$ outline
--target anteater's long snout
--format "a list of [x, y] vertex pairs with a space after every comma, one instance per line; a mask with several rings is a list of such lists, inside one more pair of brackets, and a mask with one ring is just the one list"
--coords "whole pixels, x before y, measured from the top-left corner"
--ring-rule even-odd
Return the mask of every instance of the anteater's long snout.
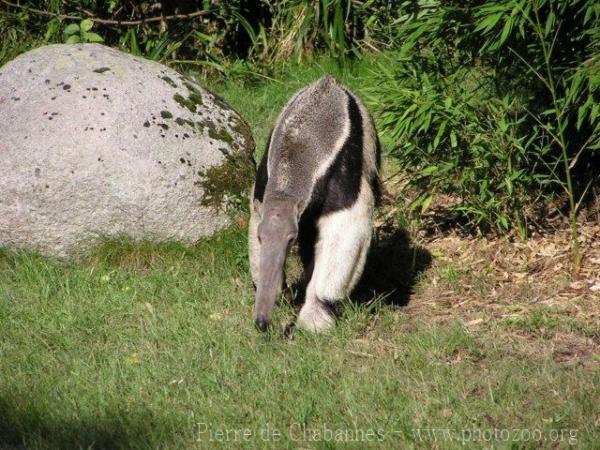
[[255, 308], [255, 322], [257, 329], [263, 332], [267, 331], [271, 320], [274, 305], [281, 292], [283, 281], [284, 266], [287, 250], [287, 245], [284, 243], [278, 245], [262, 246], [260, 253], [260, 261], [259, 278], [256, 295]]

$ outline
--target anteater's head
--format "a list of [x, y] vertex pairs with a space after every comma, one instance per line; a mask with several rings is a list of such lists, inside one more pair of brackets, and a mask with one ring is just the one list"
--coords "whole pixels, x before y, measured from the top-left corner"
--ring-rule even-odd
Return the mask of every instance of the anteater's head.
[[276, 197], [268, 199], [262, 204], [260, 214], [261, 218], [257, 232], [260, 244], [259, 275], [257, 286], [255, 308], [255, 322], [258, 329], [266, 332], [270, 323], [274, 304], [281, 293], [284, 282], [284, 266], [288, 251], [297, 238], [298, 234], [298, 226], [301, 202], [296, 199], [288, 197]]

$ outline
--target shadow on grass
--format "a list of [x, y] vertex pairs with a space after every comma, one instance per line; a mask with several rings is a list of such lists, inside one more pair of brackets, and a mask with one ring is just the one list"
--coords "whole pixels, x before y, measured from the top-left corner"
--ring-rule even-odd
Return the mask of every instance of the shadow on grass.
[[150, 448], [152, 431], [156, 431], [157, 423], [150, 413], [146, 415], [133, 413], [129, 411], [117, 411], [112, 414], [108, 413], [98, 417], [79, 417], [75, 418], [68, 412], [55, 411], [48, 405], [36, 405], [27, 401], [27, 406], [17, 403], [18, 400], [0, 396], [0, 449], [17, 449], [34, 448], [63, 449], [72, 448], [105, 449]]
[[[408, 304], [419, 276], [423, 272], [431, 265], [432, 259], [431, 253], [427, 249], [413, 244], [407, 232], [402, 229], [395, 228], [387, 230], [378, 230], [378, 237], [372, 241], [362, 277], [352, 293], [350, 300], [355, 303], [360, 304], [366, 303], [380, 296], [383, 304], [400, 307]], [[300, 308], [304, 302], [306, 290], [306, 280], [301, 279], [293, 283], [291, 290], [286, 292], [286, 298], [296, 309]]]
[[360, 304], [367, 302], [376, 297], [382, 297], [384, 304], [400, 307], [408, 304], [415, 285], [420, 275], [431, 265], [432, 259], [431, 253], [425, 248], [413, 244], [406, 230], [396, 228], [388, 231], [380, 231], [380, 236], [376, 239], [372, 243], [363, 274], [351, 297], [353, 301]]

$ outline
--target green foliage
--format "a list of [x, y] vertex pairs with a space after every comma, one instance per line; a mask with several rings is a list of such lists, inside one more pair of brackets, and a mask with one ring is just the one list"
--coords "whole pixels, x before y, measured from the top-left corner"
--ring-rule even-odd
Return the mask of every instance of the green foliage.
[[378, 38], [382, 36], [379, 32], [382, 23], [391, 23], [394, 17], [393, 2], [372, 0], [364, 2], [356, 2], [348, 0], [283, 0], [274, 6], [272, 18], [270, 24], [259, 24], [260, 31], [252, 36], [254, 51], [258, 58], [273, 61], [287, 60], [295, 55], [298, 60], [311, 55], [316, 51], [326, 51], [329, 56], [342, 60], [351, 55], [358, 56], [362, 48], [367, 45], [374, 47], [379, 45]]
[[30, 14], [25, 11], [20, 11], [13, 14], [4, 14], [0, 10], [0, 65], [12, 59], [21, 53], [44, 43], [44, 27], [38, 22], [32, 21]]
[[[121, 0], [83, 0], [72, 2], [54, 0], [34, 1], [20, 1], [20, 7], [9, 7], [1, 4], [0, 27], [2, 37], [13, 28], [18, 29], [25, 41], [64, 42], [72, 43], [85, 42], [100, 42], [160, 61], [184, 60], [217, 62], [225, 59], [247, 56], [250, 43], [247, 33], [251, 28], [242, 26], [243, 17], [260, 8], [260, 1], [253, 7], [247, 6], [247, 2], [239, 0], [230, 2], [186, 1], [129, 2]], [[159, 20], [169, 16], [177, 16], [171, 20]]]
[[73, 23], [66, 26], [62, 33], [65, 35], [65, 43], [71, 44], [72, 43], [94, 43], [103, 42], [103, 38], [96, 33], [90, 31], [94, 24], [92, 20], [88, 19], [84, 19], [79, 24]]
[[[262, 64], [286, 61], [293, 56], [302, 59], [317, 52], [326, 52], [341, 61], [350, 55], [359, 55], [362, 47], [375, 48], [384, 45], [383, 29], [392, 22], [397, 9], [392, 6], [397, 2], [386, 0], [369, 0], [365, 2], [355, 2], [347, 0], [287, 0], [271, 3], [259, 0], [249, 1], [237, 0], [226, 2], [215, 2], [204, 0], [185, 1], [129, 2], [122, 0], [82, 0], [75, 2], [62, 2], [57, 0], [27, 1], [20, 2], [20, 8], [8, 8], [9, 14], [14, 18], [22, 14], [28, 17], [20, 23], [21, 29], [32, 37], [43, 36], [46, 42], [61, 41], [61, 33], [67, 42], [104, 42], [156, 60], [175, 60], [182, 64], [194, 64], [207, 70], [221, 70], [240, 57]], [[172, 20], [155, 20], [167, 16], [178, 16]], [[97, 34], [90, 31], [92, 23], [96, 26]], [[0, 22], [0, 32], [5, 29]]]
[[524, 232], [541, 196], [548, 199], [567, 195], [572, 222], [577, 211], [578, 201], [600, 174], [595, 164], [598, 156], [594, 151], [600, 144], [600, 110], [597, 104], [600, 9], [593, 1], [523, 0], [414, 2], [399, 22], [394, 34], [398, 48], [374, 75], [376, 107], [381, 111], [382, 128], [396, 143], [390, 151], [410, 177], [410, 186], [419, 190], [414, 205], [426, 210], [436, 192], [457, 195], [461, 201], [450, 207], [478, 227], [504, 230], [515, 226]]
[[490, 85], [482, 82], [486, 77], [474, 70], [459, 70], [446, 76], [436, 72], [421, 71], [413, 60], [399, 60], [380, 64], [377, 77], [385, 79], [386, 83], [374, 88], [379, 105], [380, 127], [391, 135], [387, 139], [400, 144], [392, 148], [391, 155], [399, 160], [402, 174], [408, 174], [411, 180], [410, 186], [417, 189], [418, 194], [411, 206], [421, 212], [426, 212], [436, 193], [456, 194], [464, 201], [453, 208], [466, 215], [477, 224], [490, 224], [499, 229], [508, 229], [510, 223], [521, 221], [519, 208], [527, 201], [529, 190], [549, 181], [546, 176], [532, 176], [523, 170], [525, 166], [534, 165], [538, 158], [533, 145], [538, 136], [533, 135], [526, 139], [519, 135], [524, 119], [514, 112], [518, 108], [508, 97], [498, 98], [494, 96]]

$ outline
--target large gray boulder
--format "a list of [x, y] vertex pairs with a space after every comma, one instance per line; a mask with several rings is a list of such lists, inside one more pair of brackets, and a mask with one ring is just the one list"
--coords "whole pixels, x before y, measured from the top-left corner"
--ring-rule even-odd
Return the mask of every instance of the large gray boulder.
[[193, 81], [162, 65], [97, 44], [51, 45], [31, 51], [0, 68], [0, 247], [28, 249], [62, 257], [84, 252], [101, 239], [125, 237], [137, 240], [193, 242], [225, 226], [228, 221], [226, 206], [230, 200], [240, 197], [251, 182], [253, 171], [251, 156], [254, 146], [250, 131], [243, 119], [222, 100]]

